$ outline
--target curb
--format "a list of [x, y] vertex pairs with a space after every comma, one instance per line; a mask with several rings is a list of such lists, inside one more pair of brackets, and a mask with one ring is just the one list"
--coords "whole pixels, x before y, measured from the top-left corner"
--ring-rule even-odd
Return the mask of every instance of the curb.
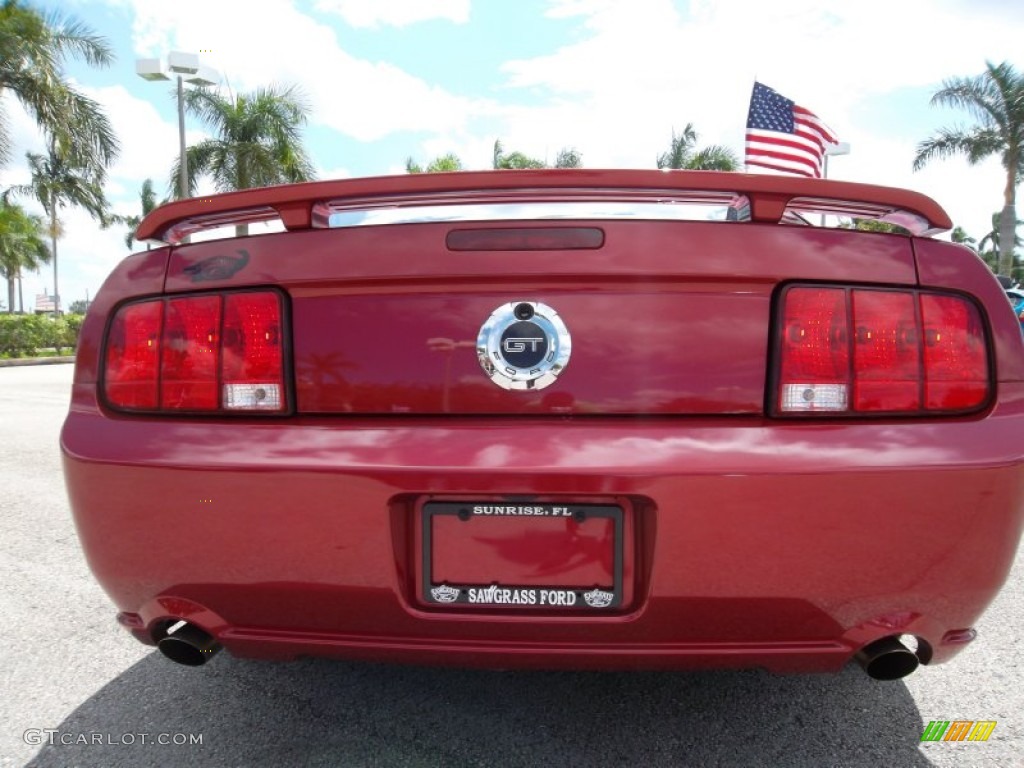
[[0, 360], [0, 368], [7, 367], [16, 367], [36, 365], [48, 365], [74, 363], [75, 356], [61, 356], [59, 357], [33, 358], [19, 358]]

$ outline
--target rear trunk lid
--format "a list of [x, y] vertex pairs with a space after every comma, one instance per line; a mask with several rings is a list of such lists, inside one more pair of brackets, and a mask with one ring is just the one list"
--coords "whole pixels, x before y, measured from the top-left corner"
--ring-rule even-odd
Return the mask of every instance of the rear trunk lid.
[[[749, 223], [591, 219], [553, 223], [549, 221], [406, 223], [277, 234], [177, 247], [171, 257], [166, 287], [171, 293], [233, 284], [281, 286], [291, 299], [291, 331], [297, 411], [312, 414], [758, 414], [764, 410], [773, 290], [786, 279], [840, 282], [915, 283], [914, 260], [909, 238]], [[508, 390], [492, 381], [479, 361], [480, 331], [495, 310], [521, 303], [539, 304], [557, 313], [571, 340], [571, 355], [556, 381], [542, 389]], [[600, 246], [548, 248], [543, 234], [573, 228], [600, 232]], [[450, 246], [467, 230], [484, 243], [483, 249], [455, 250]], [[507, 247], [522, 229], [536, 245], [511, 251]]]
[[[173, 244], [164, 288], [169, 294], [247, 286], [279, 286], [290, 298], [290, 337], [297, 411], [306, 414], [531, 414], [706, 415], [763, 413], [770, 368], [773, 292], [788, 280], [906, 286], [917, 283], [913, 238], [807, 226], [824, 214], [867, 217], [898, 223], [915, 235], [927, 235], [952, 226], [936, 202], [913, 192], [843, 182], [712, 172], [602, 171], [504, 171], [355, 179], [257, 189], [164, 205], [143, 221], [136, 236]], [[494, 312], [522, 304], [556, 316], [565, 329], [547, 337], [566, 357], [552, 374], [523, 388], [507, 388], [497, 343], [510, 352], [535, 344], [536, 333], [487, 335]], [[181, 245], [183, 238], [204, 229], [277, 219], [287, 232]]]

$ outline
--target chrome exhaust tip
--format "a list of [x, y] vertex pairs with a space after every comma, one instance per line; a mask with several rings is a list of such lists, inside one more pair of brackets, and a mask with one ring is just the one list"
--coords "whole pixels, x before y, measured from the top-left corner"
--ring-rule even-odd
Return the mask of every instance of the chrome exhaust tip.
[[916, 670], [920, 661], [916, 653], [911, 650], [899, 640], [898, 636], [889, 636], [873, 642], [862, 648], [854, 657], [871, 678], [878, 680], [897, 680], [905, 677]]
[[221, 650], [221, 646], [213, 636], [196, 626], [185, 622], [177, 622], [157, 644], [158, 648], [163, 655], [174, 662], [188, 666], [202, 666], [211, 659]]

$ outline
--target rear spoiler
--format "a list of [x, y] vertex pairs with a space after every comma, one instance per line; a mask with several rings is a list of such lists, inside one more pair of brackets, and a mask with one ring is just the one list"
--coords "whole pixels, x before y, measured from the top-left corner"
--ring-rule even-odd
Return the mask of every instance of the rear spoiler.
[[485, 203], [634, 202], [674, 204], [696, 203], [728, 206], [729, 220], [808, 225], [808, 215], [828, 215], [875, 219], [899, 225], [919, 237], [950, 230], [952, 223], [945, 211], [931, 198], [908, 190], [849, 182], [769, 175], [700, 171], [598, 170], [551, 170], [462, 172], [345, 179], [258, 188], [172, 202], [152, 211], [139, 225], [135, 238], [141, 241], [154, 240], [176, 245], [198, 231], [250, 223], [280, 221], [287, 231], [329, 227], [333, 212], [429, 205], [451, 205]]

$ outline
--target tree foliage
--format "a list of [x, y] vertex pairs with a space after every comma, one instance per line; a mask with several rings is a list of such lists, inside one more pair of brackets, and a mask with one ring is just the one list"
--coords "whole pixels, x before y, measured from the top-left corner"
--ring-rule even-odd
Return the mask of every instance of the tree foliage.
[[47, 227], [51, 242], [51, 252], [54, 270], [54, 294], [57, 298], [57, 314], [60, 310], [60, 297], [58, 283], [58, 256], [57, 243], [62, 233], [59, 211], [66, 207], [80, 207], [100, 222], [103, 227], [109, 226], [112, 220], [108, 216], [109, 206], [103, 191], [104, 170], [92, 163], [83, 162], [71, 153], [64, 152], [56, 140], [51, 140], [47, 154], [26, 153], [31, 177], [29, 184], [13, 186], [5, 195], [14, 194], [29, 195], [39, 202], [47, 216]]
[[[978, 241], [976, 250], [980, 253], [985, 253], [989, 251], [996, 253], [1001, 253], [1001, 213], [997, 212], [992, 215], [992, 229], [987, 233]], [[1021, 237], [1016, 232], [1016, 228], [1024, 224], [1024, 221], [1015, 220], [1014, 235], [1012, 242], [1011, 249], [1015, 251], [1023, 245]]]
[[951, 232], [951, 242], [965, 245], [976, 251], [977, 249], [977, 240], [969, 235], [962, 226], [956, 225]]
[[696, 148], [698, 136], [692, 123], [687, 123], [681, 134], [677, 134], [673, 128], [669, 150], [659, 155], [656, 161], [657, 169], [693, 170], [736, 171], [739, 167], [739, 160], [729, 148], [719, 145], [712, 145], [700, 149]]
[[0, 355], [7, 357], [35, 356], [43, 349], [54, 349], [58, 355], [76, 346], [83, 319], [80, 315], [66, 315], [58, 318], [30, 314], [17, 316], [0, 315]]
[[[0, 98], [9, 91], [34, 119], [47, 139], [56, 145], [61, 154], [81, 165], [90, 164], [104, 169], [117, 154], [118, 144], [113, 128], [97, 103], [74, 88], [63, 69], [68, 58], [80, 59], [93, 66], [108, 66], [113, 60], [112, 50], [104, 38], [95, 34], [85, 25], [56, 13], [43, 14], [32, 5], [21, 0], [4, 0], [0, 6]], [[12, 146], [6, 116], [0, 99], [0, 166], [8, 160]]]
[[[494, 142], [492, 165], [494, 170], [517, 170], [542, 169], [550, 167], [546, 162], [530, 156], [518, 151], [506, 152], [499, 138]], [[554, 168], [583, 168], [582, 154], [574, 148], [563, 148], [558, 152]]]
[[999, 273], [1009, 275], [1012, 266], [1014, 233], [1016, 224], [1015, 191], [1024, 173], [1024, 76], [1006, 62], [997, 65], [986, 61], [986, 70], [978, 76], [945, 80], [931, 100], [931, 104], [964, 109], [975, 121], [975, 125], [968, 127], [941, 128], [931, 137], [919, 143], [913, 165], [916, 171], [934, 159], [963, 155], [972, 166], [991, 156], [998, 156], [1006, 174], [1003, 196], [1004, 206], [1000, 214]]
[[[518, 151], [506, 152], [499, 138], [494, 144], [492, 168], [496, 170], [510, 170], [541, 169], [550, 167], [545, 162]], [[425, 168], [411, 157], [406, 159], [406, 172], [411, 174], [462, 171], [464, 167], [459, 157], [451, 152], [431, 160]], [[583, 168], [582, 154], [574, 148], [562, 148], [557, 155], [553, 168]]]
[[435, 158], [427, 165], [425, 170], [410, 156], [406, 162], [406, 171], [411, 174], [447, 172], [463, 171], [463, 166], [459, 157], [451, 152]]
[[557, 154], [554, 168], [559, 168], [574, 169], [583, 167], [582, 158], [582, 154], [574, 148], [563, 148]]
[[0, 275], [8, 282], [8, 313], [13, 312], [15, 303], [15, 284], [21, 277], [23, 270], [36, 271], [44, 264], [50, 262], [51, 254], [45, 242], [45, 227], [41, 217], [27, 214], [20, 206], [7, 202], [0, 202]]
[[[187, 149], [188, 187], [190, 194], [195, 194], [199, 177], [210, 176], [217, 191], [222, 192], [312, 180], [315, 176], [314, 166], [303, 145], [301, 130], [307, 119], [309, 108], [299, 90], [295, 86], [262, 88], [249, 93], [222, 95], [205, 87], [187, 91], [185, 97], [186, 108], [215, 135]], [[177, 196], [180, 159], [175, 162], [170, 177], [170, 187]]]
[[854, 218], [850, 221], [841, 223], [838, 228], [869, 232], [876, 232], [905, 235], [910, 236], [911, 232], [902, 226], [875, 219]]
[[[135, 233], [144, 218], [158, 206], [157, 197], [152, 179], [147, 178], [140, 189], [140, 202], [141, 214], [132, 216], [117, 215], [111, 217], [114, 222], [128, 227], [124, 241], [126, 246], [130, 249], [135, 241]], [[159, 205], [167, 202], [165, 198]]]

